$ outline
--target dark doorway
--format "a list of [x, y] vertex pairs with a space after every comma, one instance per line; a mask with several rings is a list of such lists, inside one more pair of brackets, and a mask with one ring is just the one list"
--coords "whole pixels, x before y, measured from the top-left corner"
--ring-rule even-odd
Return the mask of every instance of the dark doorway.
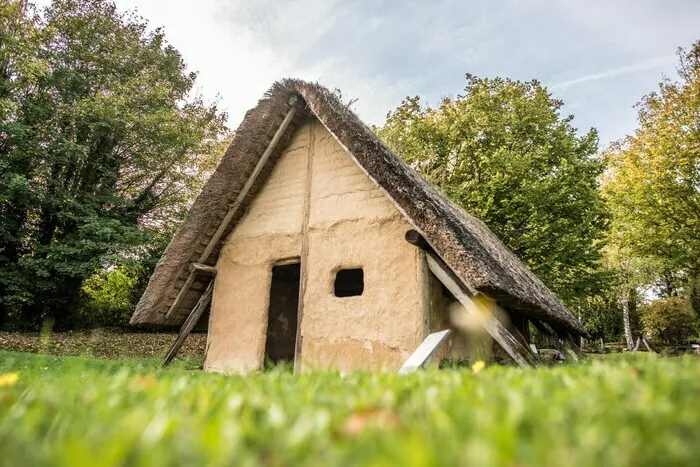
[[295, 350], [297, 330], [297, 314], [299, 298], [300, 278], [300, 263], [275, 266], [272, 269], [272, 278], [270, 290], [270, 303], [268, 313], [268, 322], [265, 353], [266, 362], [275, 363], [293, 363], [295, 355]]

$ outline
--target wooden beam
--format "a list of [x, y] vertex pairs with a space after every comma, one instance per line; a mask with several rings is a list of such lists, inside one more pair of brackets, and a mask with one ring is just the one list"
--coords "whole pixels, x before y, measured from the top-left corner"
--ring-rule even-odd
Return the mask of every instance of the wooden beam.
[[195, 326], [211, 301], [213, 293], [213, 289], [214, 281], [212, 280], [192, 311], [184, 323], [176, 339], [162, 362], [162, 366], [166, 368], [169, 364], [176, 355]]
[[[258, 161], [252, 173], [245, 183], [214, 234], [207, 244], [206, 248], [200, 256], [197, 262], [205, 264], [214, 249], [218, 244], [232, 219], [238, 211], [253, 185], [285, 131], [290, 124], [296, 112], [296, 96], [292, 96], [289, 102], [291, 106], [260, 159]], [[194, 281], [196, 273], [192, 271], [183, 285], [180, 289], [175, 299], [169, 308], [166, 314], [166, 319], [169, 319], [177, 308]]]
[[463, 306], [467, 313], [471, 314], [480, 321], [482, 325], [495, 341], [522, 367], [536, 367], [539, 363], [534, 354], [512, 335], [494, 315], [485, 316], [477, 315], [476, 306], [471, 298], [480, 295], [477, 291], [460, 279], [437, 254], [417, 231], [409, 230], [406, 234], [406, 241], [426, 251], [426, 260], [430, 270]]
[[192, 273], [203, 275], [212, 276], [212, 277], [216, 276], [217, 270], [215, 266], [210, 266], [205, 264], [199, 263], [191, 263], [188, 270]]
[[577, 355], [573, 352], [569, 352], [554, 333], [542, 322], [535, 319], [530, 319], [532, 323], [539, 332], [562, 356], [566, 360], [577, 364], [579, 360]]
[[568, 333], [562, 340], [563, 340], [564, 345], [568, 347], [575, 353], [579, 360], [585, 360], [589, 357], [585, 353], [576, 343], [575, 337]]
[[650, 353], [657, 353], [655, 349], [651, 346], [647, 339], [643, 335], [642, 340], [642, 341], [647, 349]]
[[[530, 347], [528, 341], [515, 324], [513, 324], [509, 330], [514, 336], [523, 346], [531, 355], [533, 359], [539, 363], [540, 359], [536, 352]], [[527, 326], [527, 321], [525, 321], [525, 322]]]
[[309, 252], [309, 232], [311, 185], [313, 170], [313, 160], [315, 152], [315, 135], [316, 127], [319, 123], [315, 122], [309, 125], [309, 134], [306, 165], [306, 172], [304, 192], [301, 233], [300, 273], [298, 302], [297, 311], [297, 325], [295, 341], [294, 366], [294, 373], [301, 372], [303, 339], [301, 332], [304, 312], [304, 299], [306, 290], [308, 273], [307, 268]]
[[[474, 316], [481, 321], [481, 323], [485, 329], [498, 344], [522, 367], [538, 366], [538, 362], [533, 356], [532, 352], [520, 343], [498, 320], [494, 315], [489, 316]], [[470, 298], [476, 295], [469, 295], [469, 288], [462, 283], [444, 264], [440, 259], [439, 263], [432, 255], [428, 254], [426, 258], [429, 268], [463, 306], [468, 314], [477, 315], [476, 306]]]

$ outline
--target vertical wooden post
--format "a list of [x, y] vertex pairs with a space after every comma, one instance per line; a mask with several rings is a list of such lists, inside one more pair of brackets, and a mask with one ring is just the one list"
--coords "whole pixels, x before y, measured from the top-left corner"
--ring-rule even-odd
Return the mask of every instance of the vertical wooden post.
[[307, 281], [308, 254], [309, 250], [308, 227], [310, 215], [310, 205], [312, 172], [312, 168], [315, 145], [315, 129], [317, 124], [315, 120], [309, 126], [309, 132], [305, 186], [303, 211], [302, 215], [301, 238], [300, 270], [299, 293], [297, 316], [297, 330], [295, 344], [294, 371], [297, 372], [301, 370], [302, 346], [303, 337], [301, 331], [303, 321], [304, 299]]

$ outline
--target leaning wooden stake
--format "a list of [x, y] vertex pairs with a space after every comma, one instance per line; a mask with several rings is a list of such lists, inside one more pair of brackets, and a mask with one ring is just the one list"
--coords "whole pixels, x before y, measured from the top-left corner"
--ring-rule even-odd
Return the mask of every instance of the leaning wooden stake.
[[544, 338], [560, 353], [565, 360], [577, 363], [579, 359], [575, 352], [570, 352], [562, 344], [559, 339], [545, 324], [540, 321], [532, 318], [530, 321]]
[[[290, 102], [291, 107], [255, 167], [252, 173], [238, 194], [236, 198], [212, 237], [209, 241], [203, 253], [201, 254], [197, 263], [205, 264], [212, 252], [219, 242], [230, 222], [238, 211], [268, 159], [287, 128], [291, 122], [296, 112], [296, 98], [294, 95]], [[192, 285], [198, 273], [198, 270], [192, 270], [166, 313], [166, 319], [169, 319], [175, 311]]]
[[214, 281], [212, 280], [192, 311], [184, 323], [175, 341], [168, 352], [162, 363], [163, 368], [167, 366], [177, 354], [186, 339], [196, 325], [212, 299]]
[[540, 358], [538, 354], [528, 345], [527, 340], [519, 330], [516, 325], [507, 330], [514, 335], [512, 336], [515, 337], [531, 355], [532, 359], [540, 364]]
[[647, 337], [642, 337], [642, 341], [647, 349], [650, 353], [657, 353], [650, 344], [646, 338]]
[[406, 241], [426, 251], [426, 258], [429, 269], [464, 307], [467, 313], [471, 314], [480, 321], [485, 329], [498, 344], [522, 367], [538, 366], [539, 362], [532, 352], [520, 343], [498, 320], [495, 316], [477, 316], [476, 307], [471, 298], [480, 294], [457, 277], [417, 231], [409, 230], [406, 234]]
[[576, 340], [571, 334], [567, 334], [562, 340], [565, 346], [569, 347], [577, 356], [581, 360], [586, 360], [588, 357], [584, 351], [576, 344]]

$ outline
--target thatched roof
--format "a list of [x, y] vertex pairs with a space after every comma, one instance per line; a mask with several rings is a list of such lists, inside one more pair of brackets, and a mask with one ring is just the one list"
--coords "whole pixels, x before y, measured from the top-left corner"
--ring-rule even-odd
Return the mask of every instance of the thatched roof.
[[[188, 265], [196, 261], [254, 168], [290, 107], [290, 98], [296, 94], [298, 110], [247, 197], [246, 203], [250, 202], [265, 181], [275, 163], [300, 125], [310, 118], [317, 118], [349, 153], [368, 176], [379, 186], [459, 277], [473, 288], [492, 297], [506, 309], [546, 321], [556, 329], [576, 334], [585, 333], [581, 325], [562, 303], [489, 229], [485, 224], [458, 207], [429, 185], [412, 169], [382, 143], [358, 117], [325, 88], [317, 84], [288, 79], [274, 84], [256, 106], [248, 112], [218, 167], [193, 205], [157, 266], [131, 320], [134, 325], [177, 325], [182, 323], [206, 287], [206, 279], [196, 282], [170, 318], [166, 319], [166, 313], [188, 275]], [[219, 244], [207, 262], [214, 265], [218, 256]], [[239, 218], [234, 218], [227, 231], [234, 229]]]

